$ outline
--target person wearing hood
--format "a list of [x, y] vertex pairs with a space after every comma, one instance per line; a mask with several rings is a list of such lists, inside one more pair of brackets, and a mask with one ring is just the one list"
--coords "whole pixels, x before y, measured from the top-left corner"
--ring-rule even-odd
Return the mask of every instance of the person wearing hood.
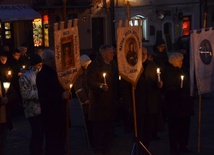
[[42, 153], [43, 137], [43, 130], [41, 116], [41, 110], [40, 103], [38, 97], [38, 93], [36, 85], [36, 77], [37, 73], [41, 70], [42, 66], [42, 60], [40, 56], [38, 55], [32, 55], [30, 59], [30, 67], [29, 71], [25, 72], [19, 79], [20, 90], [23, 102], [23, 104], [25, 116], [28, 120], [31, 128], [31, 132], [30, 151], [30, 155], [39, 155]]
[[158, 68], [159, 66], [162, 72], [167, 64], [168, 66], [168, 55], [166, 51], [166, 45], [165, 41], [161, 38], [162, 39], [157, 39], [157, 40], [154, 46], [153, 47], [154, 55], [155, 53], [154, 60], [155, 62], [158, 66]]
[[42, 55], [43, 65], [41, 70], [37, 75], [36, 81], [36, 85], [38, 90], [38, 95], [41, 106], [42, 121], [44, 129], [45, 143], [45, 154], [48, 155], [64, 155], [65, 152], [64, 147], [65, 149], [66, 133], [66, 100], [67, 100], [71, 97], [71, 93], [69, 91], [65, 91], [63, 87], [61, 85], [58, 79], [58, 77], [56, 69], [54, 51], [53, 51], [49, 49], [43, 51]]

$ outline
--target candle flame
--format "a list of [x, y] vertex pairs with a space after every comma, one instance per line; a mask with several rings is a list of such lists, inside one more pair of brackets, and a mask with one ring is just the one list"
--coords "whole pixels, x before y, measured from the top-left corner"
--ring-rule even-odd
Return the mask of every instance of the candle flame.
[[181, 80], [185, 79], [184, 78], [184, 75], [181, 75]]
[[13, 74], [12, 73], [9, 69], [8, 74], [9, 75]]
[[73, 84], [70, 84], [69, 88], [70, 86], [70, 90], [73, 86]]
[[25, 69], [25, 65], [23, 65], [22, 68]]
[[106, 73], [103, 73], [103, 77], [107, 76], [106, 75]]
[[160, 74], [160, 68], [157, 68], [157, 74]]

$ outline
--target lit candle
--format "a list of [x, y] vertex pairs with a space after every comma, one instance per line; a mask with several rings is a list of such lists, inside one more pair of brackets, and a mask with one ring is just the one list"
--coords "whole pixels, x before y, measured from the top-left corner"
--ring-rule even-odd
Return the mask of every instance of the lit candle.
[[10, 69], [8, 72], [8, 75], [11, 75], [12, 73]]
[[119, 76], [119, 80], [121, 80], [121, 76]]
[[160, 73], [160, 68], [157, 68], [157, 70], [158, 82], [162, 81], [161, 80], [160, 76], [161, 72]]
[[6, 92], [8, 91], [6, 90], [8, 90], [10, 86], [10, 82], [3, 82], [3, 86]]
[[103, 73], [104, 83], [105, 85], [106, 83], [106, 73]]
[[180, 87], [183, 88], [183, 85], [184, 75], [181, 75], [181, 83]]
[[24, 65], [21, 67], [24, 69], [27, 67]]
[[70, 84], [69, 88], [70, 86], [70, 90], [73, 86], [73, 84]]

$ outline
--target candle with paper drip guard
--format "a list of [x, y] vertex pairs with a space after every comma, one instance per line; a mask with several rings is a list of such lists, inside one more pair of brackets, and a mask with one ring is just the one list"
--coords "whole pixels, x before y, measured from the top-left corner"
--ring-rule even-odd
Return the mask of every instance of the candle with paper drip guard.
[[157, 68], [157, 70], [158, 82], [162, 81], [161, 80], [160, 76], [161, 72], [160, 73], [160, 68]]
[[104, 83], [106, 86], [106, 73], [103, 73]]
[[7, 92], [10, 86], [10, 82], [3, 82], [3, 86], [5, 90], [5, 92]]
[[180, 87], [183, 88], [183, 85], [184, 75], [181, 75], [180, 79], [181, 77], [181, 83]]

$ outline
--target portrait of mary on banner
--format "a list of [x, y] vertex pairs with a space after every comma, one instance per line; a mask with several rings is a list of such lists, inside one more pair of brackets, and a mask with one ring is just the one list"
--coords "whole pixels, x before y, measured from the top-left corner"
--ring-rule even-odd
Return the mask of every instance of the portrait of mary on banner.
[[117, 51], [118, 67], [120, 76], [135, 86], [137, 82], [142, 71], [142, 30], [141, 26], [127, 26], [125, 27], [119, 26], [117, 32]]

